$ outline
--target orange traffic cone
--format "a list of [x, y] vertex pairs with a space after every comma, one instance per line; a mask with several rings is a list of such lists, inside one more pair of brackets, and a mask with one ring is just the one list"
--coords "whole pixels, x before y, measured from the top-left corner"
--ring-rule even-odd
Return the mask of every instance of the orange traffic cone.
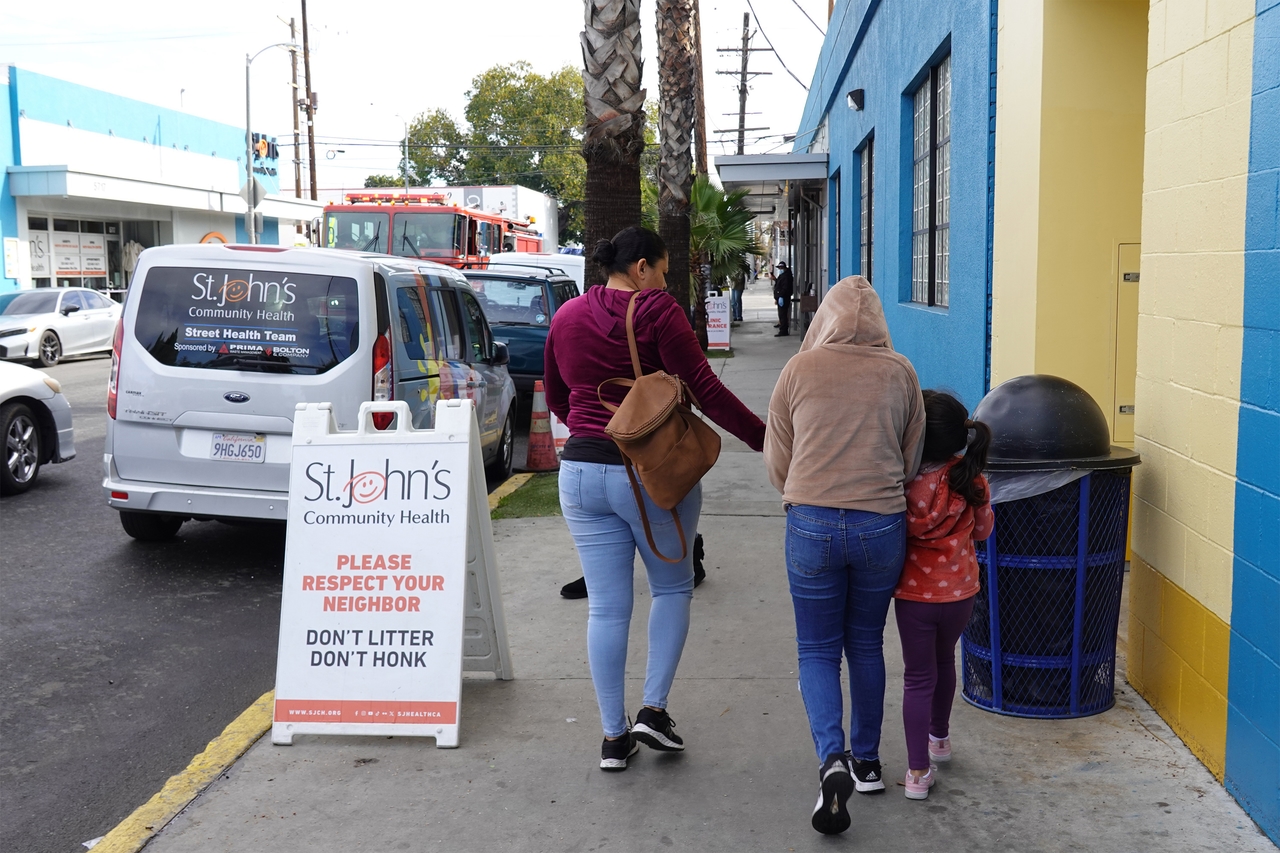
[[542, 380], [536, 380], [534, 388], [534, 395], [527, 454], [526, 471], [553, 471], [558, 469], [559, 465], [550, 426], [549, 413], [545, 400], [545, 393]]

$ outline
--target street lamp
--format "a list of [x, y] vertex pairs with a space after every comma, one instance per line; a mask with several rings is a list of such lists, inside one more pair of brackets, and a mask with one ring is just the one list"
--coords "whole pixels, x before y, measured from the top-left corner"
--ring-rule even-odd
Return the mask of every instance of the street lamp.
[[252, 62], [263, 53], [274, 48], [283, 47], [293, 51], [297, 49], [294, 43], [276, 43], [263, 48], [251, 56], [246, 53], [246, 194], [248, 207], [245, 219], [245, 228], [250, 245], [258, 243], [255, 219], [256, 196], [252, 169], [253, 155], [251, 120], [250, 70]]

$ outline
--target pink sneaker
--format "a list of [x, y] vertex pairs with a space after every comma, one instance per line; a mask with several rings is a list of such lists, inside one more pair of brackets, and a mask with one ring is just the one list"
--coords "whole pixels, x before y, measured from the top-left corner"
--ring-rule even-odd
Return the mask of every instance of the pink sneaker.
[[937, 763], [942, 763], [949, 762], [952, 756], [952, 752], [949, 737], [938, 739], [931, 735], [929, 737], [928, 753], [932, 762]]
[[923, 800], [928, 797], [929, 789], [934, 785], [935, 779], [934, 768], [931, 766], [928, 772], [917, 780], [909, 770], [905, 778], [905, 794], [908, 799], [917, 800]]

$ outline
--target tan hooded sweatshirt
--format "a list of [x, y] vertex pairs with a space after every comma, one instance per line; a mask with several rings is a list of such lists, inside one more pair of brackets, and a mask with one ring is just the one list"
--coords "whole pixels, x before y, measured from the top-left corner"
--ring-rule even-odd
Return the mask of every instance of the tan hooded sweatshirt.
[[893, 514], [905, 511], [904, 484], [915, 475], [922, 455], [925, 422], [922, 397], [917, 376], [909, 360], [893, 350], [880, 299], [866, 279], [856, 276], [841, 280], [827, 294], [816, 313], [799, 352], [785, 365], [770, 400], [764, 455], [770, 480], [788, 503]]

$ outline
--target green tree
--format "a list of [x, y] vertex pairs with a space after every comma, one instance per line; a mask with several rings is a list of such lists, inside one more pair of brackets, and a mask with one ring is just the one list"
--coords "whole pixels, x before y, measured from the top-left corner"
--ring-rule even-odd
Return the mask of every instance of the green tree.
[[[704, 305], [708, 287], [722, 287], [749, 271], [748, 256], [763, 256], [765, 252], [759, 243], [753, 226], [754, 214], [745, 207], [742, 200], [749, 194], [749, 190], [739, 190], [729, 193], [711, 183], [706, 173], [699, 173], [691, 188], [689, 210], [691, 255], [709, 259], [711, 269], [709, 280], [700, 267], [693, 269], [692, 281], [696, 292], [694, 298]], [[699, 315], [705, 317], [705, 311]]]
[[365, 179], [364, 188], [402, 188], [404, 184], [404, 178], [392, 175], [370, 175]]
[[526, 61], [494, 66], [473, 78], [464, 113], [465, 123], [460, 125], [445, 109], [435, 109], [419, 114], [408, 127], [408, 156], [401, 161], [399, 181], [370, 185], [388, 176], [370, 176], [365, 185], [395, 186], [402, 182], [407, 168], [410, 184], [490, 185], [517, 184], [551, 195], [561, 202], [561, 238], [582, 240], [586, 167], [581, 155], [583, 86], [580, 72], [568, 66], [546, 76], [536, 73]]

